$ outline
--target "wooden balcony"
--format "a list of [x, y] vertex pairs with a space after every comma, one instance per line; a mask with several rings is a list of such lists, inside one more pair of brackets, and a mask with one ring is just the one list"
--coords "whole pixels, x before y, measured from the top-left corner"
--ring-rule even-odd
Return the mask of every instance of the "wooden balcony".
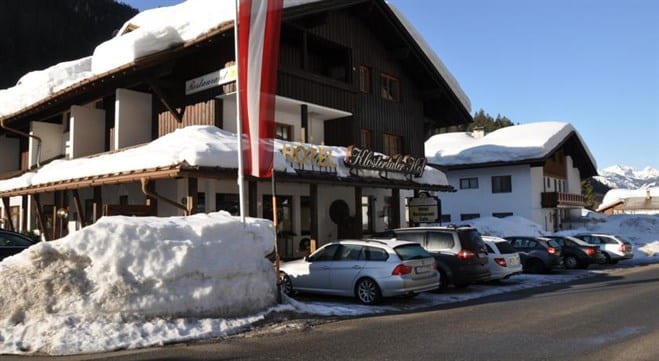
[[542, 208], [580, 208], [585, 206], [584, 198], [581, 194], [577, 194], [556, 192], [543, 192], [541, 195], [541, 204]]

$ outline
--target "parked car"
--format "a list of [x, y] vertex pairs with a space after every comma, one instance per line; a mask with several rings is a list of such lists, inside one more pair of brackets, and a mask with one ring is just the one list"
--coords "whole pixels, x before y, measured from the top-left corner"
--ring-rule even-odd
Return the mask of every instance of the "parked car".
[[283, 293], [290, 295], [297, 291], [342, 296], [354, 296], [364, 304], [376, 304], [384, 297], [404, 295], [411, 296], [438, 288], [439, 277], [433, 257], [417, 243], [397, 240], [339, 240], [325, 245], [310, 255], [298, 260], [283, 263], [280, 268], [280, 274]]
[[29, 237], [19, 233], [6, 230], [0, 229], [0, 260], [20, 252], [34, 244], [33, 240]]
[[606, 260], [606, 263], [615, 264], [622, 260], [633, 259], [633, 248], [631, 242], [617, 235], [588, 233], [590, 234], [576, 234], [574, 237], [582, 240], [590, 244], [599, 246]]
[[451, 284], [459, 288], [466, 287], [475, 282], [488, 280], [490, 276], [488, 262], [487, 249], [477, 229], [468, 226], [450, 227], [424, 227], [402, 228], [391, 230], [381, 233], [378, 237], [393, 237], [419, 243], [434, 256], [437, 263], [437, 268], [440, 273], [440, 289], [445, 289]]
[[606, 258], [599, 248], [598, 246], [592, 245], [580, 239], [567, 236], [547, 236], [543, 238], [552, 239], [561, 246], [563, 257], [563, 264], [566, 269], [573, 269], [577, 268], [584, 269], [588, 268], [592, 264], [601, 264], [606, 262]]
[[562, 265], [562, 255], [560, 246], [555, 241], [536, 237], [522, 236], [512, 236], [508, 237], [504, 237], [516, 250], [520, 252], [520, 256], [524, 272], [533, 273], [546, 273]]
[[488, 263], [489, 269], [491, 275], [489, 280], [499, 280], [508, 278], [513, 275], [522, 273], [523, 269], [519, 252], [508, 243], [508, 241], [502, 238], [490, 236], [481, 236], [487, 248], [489, 261]]

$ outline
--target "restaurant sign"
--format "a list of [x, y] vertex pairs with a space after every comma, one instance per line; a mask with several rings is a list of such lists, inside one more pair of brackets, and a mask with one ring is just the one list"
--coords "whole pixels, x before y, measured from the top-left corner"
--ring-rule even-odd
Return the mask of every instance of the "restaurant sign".
[[231, 65], [224, 68], [201, 76], [190, 80], [186, 81], [185, 86], [185, 94], [188, 95], [232, 82], [236, 81], [237, 77], [237, 69], [236, 65]]
[[357, 170], [364, 169], [379, 171], [380, 177], [387, 178], [388, 172], [403, 173], [409, 181], [414, 177], [422, 177], [426, 163], [426, 157], [415, 157], [408, 155], [384, 156], [386, 155], [378, 154], [371, 150], [359, 148], [351, 145], [347, 148], [344, 163], [350, 170], [350, 174], [354, 176], [358, 175]]
[[408, 204], [410, 220], [413, 223], [434, 223], [439, 220], [440, 208], [440, 203], [438, 199], [429, 195], [426, 193], [421, 193], [418, 197], [410, 199]]

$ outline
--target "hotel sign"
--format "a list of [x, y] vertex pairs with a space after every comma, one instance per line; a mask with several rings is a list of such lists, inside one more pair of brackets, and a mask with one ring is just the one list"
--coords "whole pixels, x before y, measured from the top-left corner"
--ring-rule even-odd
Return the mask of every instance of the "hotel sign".
[[284, 144], [281, 151], [285, 161], [298, 171], [330, 172], [335, 173], [338, 165], [333, 161], [331, 150], [327, 148], [301, 144], [297, 145]]
[[345, 165], [349, 167], [351, 176], [357, 176], [357, 169], [365, 169], [379, 171], [381, 178], [387, 178], [387, 172], [403, 173], [409, 181], [414, 177], [419, 177], [423, 175], [426, 163], [426, 158], [422, 157], [415, 157], [408, 155], [386, 156], [376, 153], [371, 150], [359, 148], [354, 146], [348, 146], [344, 161]]
[[185, 94], [188, 95], [232, 82], [236, 81], [237, 77], [237, 66], [232, 65], [216, 71], [215, 71], [193, 79], [186, 81], [185, 86]]

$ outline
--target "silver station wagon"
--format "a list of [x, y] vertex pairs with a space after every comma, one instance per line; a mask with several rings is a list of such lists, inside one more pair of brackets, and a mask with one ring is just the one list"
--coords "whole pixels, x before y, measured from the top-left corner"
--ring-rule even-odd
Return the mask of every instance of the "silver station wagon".
[[283, 263], [280, 268], [280, 274], [283, 292], [288, 295], [299, 292], [355, 297], [363, 304], [377, 304], [384, 297], [407, 295], [412, 296], [425, 291], [436, 289], [439, 283], [439, 277], [433, 257], [417, 243], [392, 239], [390, 240], [341, 240], [328, 243], [312, 254], [302, 259]]

